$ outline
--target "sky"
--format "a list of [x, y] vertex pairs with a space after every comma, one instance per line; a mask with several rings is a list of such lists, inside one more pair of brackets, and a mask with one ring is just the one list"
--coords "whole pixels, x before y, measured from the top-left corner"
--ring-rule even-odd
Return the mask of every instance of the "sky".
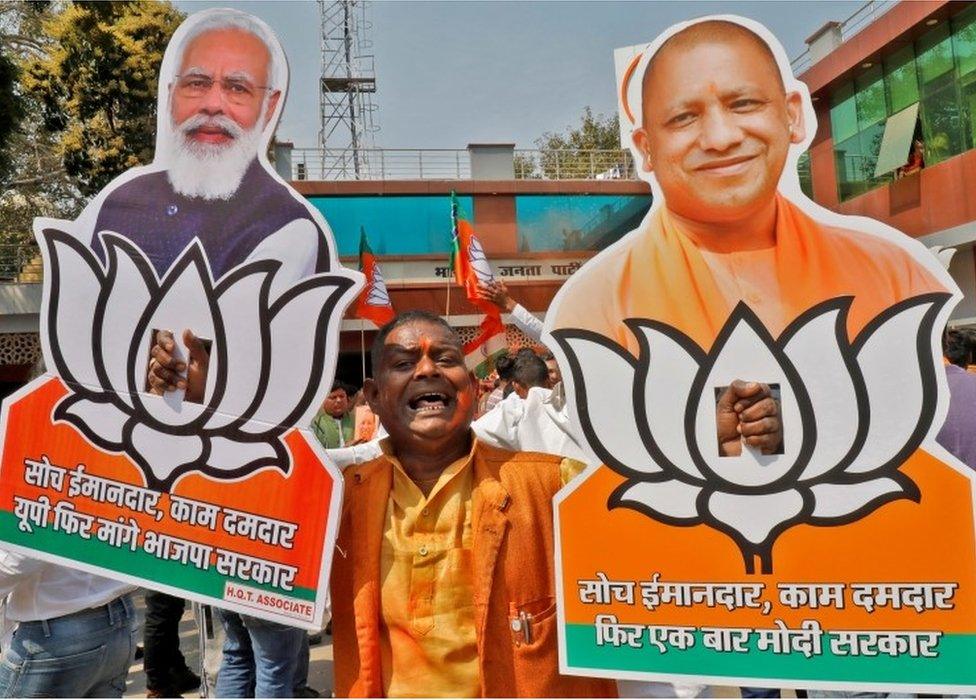
[[[763, 22], [779, 39], [792, 59], [805, 49], [804, 39], [830, 20], [844, 21], [863, 4], [862, 0], [825, 2], [771, 0], [764, 2], [530, 2], [488, 1], [457, 2], [375, 1], [366, 6], [374, 50], [377, 88], [372, 101], [377, 105], [375, 146], [386, 148], [465, 148], [469, 143], [514, 142], [518, 148], [534, 148], [534, 141], [545, 132], [562, 132], [577, 124], [584, 107], [589, 106], [597, 113], [611, 114], [616, 110], [612, 54], [614, 48], [647, 42], [674, 23], [707, 14], [734, 13]], [[259, 16], [277, 32], [290, 62], [291, 84], [277, 138], [300, 147], [317, 147], [320, 117], [317, 81], [320, 72], [319, 3], [305, 0], [196, 2], [182, 0], [174, 4], [185, 13], [216, 6], [231, 6]]]

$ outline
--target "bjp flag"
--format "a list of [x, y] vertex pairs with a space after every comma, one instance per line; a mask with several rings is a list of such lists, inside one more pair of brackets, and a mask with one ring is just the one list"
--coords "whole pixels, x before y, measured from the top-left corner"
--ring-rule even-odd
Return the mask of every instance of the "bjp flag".
[[361, 232], [359, 258], [359, 268], [366, 278], [366, 283], [357, 300], [354, 313], [356, 318], [372, 320], [379, 328], [394, 319], [395, 314], [380, 267], [369, 245], [364, 228], [361, 227]]

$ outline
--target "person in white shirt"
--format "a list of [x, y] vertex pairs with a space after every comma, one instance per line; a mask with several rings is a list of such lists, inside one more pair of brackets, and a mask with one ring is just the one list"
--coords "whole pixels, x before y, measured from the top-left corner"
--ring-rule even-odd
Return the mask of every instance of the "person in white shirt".
[[7, 597], [5, 615], [7, 626], [16, 626], [8, 643], [5, 637], [0, 674], [0, 697], [122, 697], [138, 640], [139, 628], [131, 593], [135, 586], [0, 549], [0, 597]]
[[488, 282], [478, 282], [477, 289], [479, 298], [490, 302], [506, 313], [510, 314], [512, 323], [517, 327], [530, 339], [537, 343], [541, 341], [544, 323], [511, 297], [504, 282], [495, 278]]

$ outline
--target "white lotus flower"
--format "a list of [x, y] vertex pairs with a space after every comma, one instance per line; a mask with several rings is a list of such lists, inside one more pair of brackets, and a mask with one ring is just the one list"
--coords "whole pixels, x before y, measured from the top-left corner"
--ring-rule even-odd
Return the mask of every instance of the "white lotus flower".
[[[638, 358], [605, 337], [587, 331], [564, 329], [552, 333], [569, 359], [580, 420], [589, 445], [605, 464], [628, 479], [611, 496], [608, 506], [633, 508], [660, 522], [676, 525], [705, 524], [729, 535], [741, 549], [748, 573], [754, 573], [754, 557], [759, 557], [763, 573], [771, 573], [773, 544], [780, 533], [796, 524], [835, 525], [856, 521], [895, 498], [919, 499], [918, 487], [898, 469], [927, 435], [937, 404], [937, 368], [931, 345], [933, 325], [949, 294], [925, 294], [900, 303], [876, 317], [851, 344], [847, 339], [846, 323], [851, 297], [831, 299], [802, 314], [775, 341], [744, 302], [735, 308], [708, 353], [670, 325], [633, 318], [626, 322], [640, 343]], [[762, 455], [745, 448], [740, 456], [720, 456], [717, 437], [715, 391], [737, 379], [779, 385], [783, 439], [782, 454]]]
[[[110, 451], [124, 452], [142, 468], [148, 484], [167, 489], [178, 476], [194, 469], [220, 478], [236, 478], [268, 465], [288, 471], [289, 458], [279, 438], [306, 414], [320, 393], [326, 355], [323, 339], [340, 300], [353, 283], [348, 277], [324, 273], [303, 280], [271, 301], [271, 282], [281, 263], [265, 259], [237, 267], [214, 284], [200, 242], [192, 242], [160, 280], [143, 253], [124, 237], [102, 233], [106, 262], [104, 268], [91, 249], [69, 234], [46, 228], [41, 235], [51, 289], [42, 309], [42, 338], [47, 341], [46, 356], [71, 391], [55, 408], [54, 418], [71, 423], [96, 445]], [[201, 404], [184, 401], [181, 391], [158, 396], [145, 392], [152, 330], [169, 329], [179, 336], [185, 327], [212, 342], [206, 389]]]

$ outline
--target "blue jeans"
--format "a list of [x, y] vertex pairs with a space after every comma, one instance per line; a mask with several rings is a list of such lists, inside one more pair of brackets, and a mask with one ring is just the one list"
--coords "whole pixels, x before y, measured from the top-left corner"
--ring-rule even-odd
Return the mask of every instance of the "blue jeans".
[[105, 605], [49, 620], [22, 622], [14, 633], [10, 647], [5, 649], [0, 664], [0, 697], [122, 697], [138, 639], [139, 630], [132, 598], [127, 594]]
[[304, 630], [223, 610], [217, 610], [226, 635], [223, 651], [223, 658], [217, 678], [216, 696], [221, 698], [280, 697], [292, 697], [301, 648], [307, 634]]

